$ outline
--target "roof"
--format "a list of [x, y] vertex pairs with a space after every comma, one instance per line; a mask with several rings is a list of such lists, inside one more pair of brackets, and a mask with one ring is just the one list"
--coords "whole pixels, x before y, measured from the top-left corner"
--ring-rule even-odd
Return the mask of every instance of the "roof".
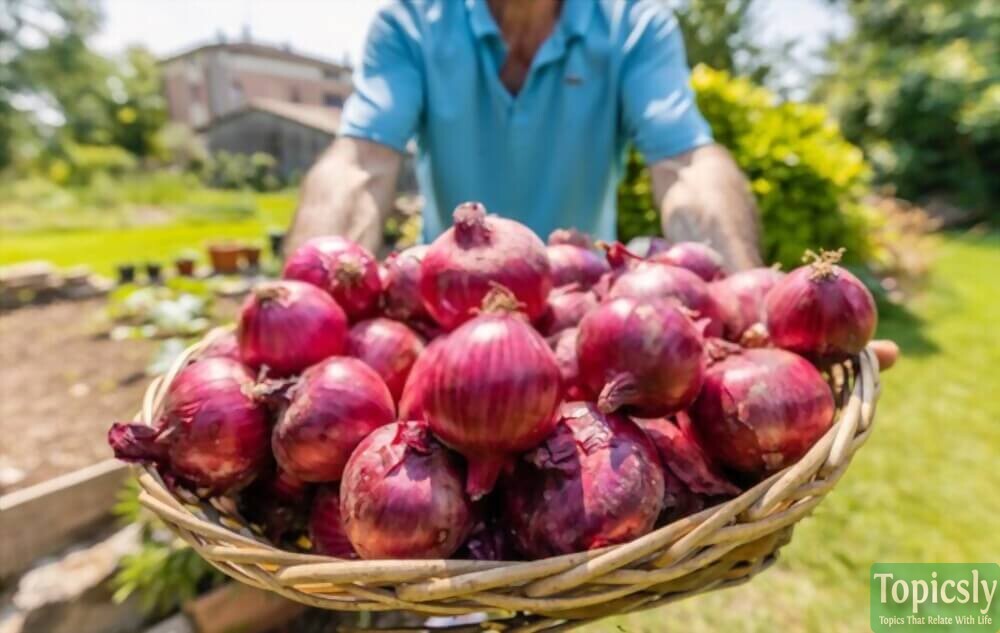
[[198, 53], [213, 51], [223, 51], [253, 55], [306, 64], [326, 69], [345, 71], [351, 71], [350, 67], [317, 57], [305, 55], [291, 50], [292, 49], [251, 42], [244, 41], [240, 42], [223, 42], [201, 45], [161, 60], [160, 64], [166, 64], [176, 60], [185, 58]]
[[219, 123], [252, 111], [264, 112], [296, 123], [300, 125], [332, 135], [336, 134], [340, 122], [341, 108], [295, 103], [269, 99], [252, 99], [245, 107], [228, 113], [217, 118], [202, 128], [202, 130], [208, 129]]

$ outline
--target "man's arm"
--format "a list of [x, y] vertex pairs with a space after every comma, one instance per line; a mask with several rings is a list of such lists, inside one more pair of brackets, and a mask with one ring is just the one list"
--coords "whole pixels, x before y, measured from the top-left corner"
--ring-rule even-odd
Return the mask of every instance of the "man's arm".
[[345, 236], [356, 241], [377, 254], [382, 244], [382, 222], [389, 211], [396, 192], [397, 180], [402, 161], [400, 154], [389, 147], [365, 140], [340, 136], [309, 171], [302, 184], [299, 204], [285, 246], [285, 252], [289, 253], [306, 240], [319, 235], [335, 234]]
[[746, 178], [727, 151], [719, 145], [712, 144], [699, 147], [679, 155], [656, 162], [650, 168], [655, 202], [660, 210], [664, 235], [671, 241], [705, 241], [724, 256], [727, 269], [731, 272], [761, 265], [759, 246], [760, 233], [757, 209]]

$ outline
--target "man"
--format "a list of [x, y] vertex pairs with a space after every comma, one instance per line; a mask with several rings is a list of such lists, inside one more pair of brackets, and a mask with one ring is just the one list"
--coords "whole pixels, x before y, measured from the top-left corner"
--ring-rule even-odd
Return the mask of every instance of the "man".
[[612, 0], [397, 0], [380, 11], [370, 29], [354, 92], [344, 109], [339, 138], [307, 175], [289, 240], [290, 249], [315, 234], [344, 234], [375, 250], [380, 245], [382, 220], [391, 205], [406, 143], [416, 138], [418, 179], [425, 201], [422, 230], [428, 242], [449, 226], [451, 209], [465, 200], [479, 200], [492, 212], [519, 220], [543, 236], [555, 228], [572, 226], [606, 241], [615, 239], [615, 199], [625, 145], [634, 143], [650, 166], [654, 199], [661, 213], [663, 231], [670, 239], [706, 241], [721, 253], [731, 271], [760, 265], [757, 213], [745, 179], [726, 149], [712, 143], [710, 129], [698, 111], [689, 82], [689, 74], [677, 21], [661, 2]]

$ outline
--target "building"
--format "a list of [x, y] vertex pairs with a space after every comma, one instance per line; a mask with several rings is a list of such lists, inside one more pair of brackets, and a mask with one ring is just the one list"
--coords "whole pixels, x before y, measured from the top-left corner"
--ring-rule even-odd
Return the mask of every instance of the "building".
[[161, 61], [165, 93], [170, 119], [197, 129], [204, 128], [220, 117], [243, 108], [258, 99], [339, 109], [351, 91], [351, 71], [349, 67], [294, 52], [288, 48], [275, 47], [247, 41], [228, 43], [222, 42], [201, 46]]

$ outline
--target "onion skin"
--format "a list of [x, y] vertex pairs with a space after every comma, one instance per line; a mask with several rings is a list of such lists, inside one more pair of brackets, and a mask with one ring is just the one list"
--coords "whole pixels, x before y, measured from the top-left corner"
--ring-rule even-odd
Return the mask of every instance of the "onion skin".
[[826, 254], [827, 259], [794, 270], [772, 288], [766, 299], [767, 330], [774, 345], [800, 354], [818, 363], [840, 362], [859, 353], [871, 339], [877, 326], [877, 311], [874, 298], [861, 281], [847, 270], [828, 261], [831, 254]]
[[402, 323], [386, 318], [376, 318], [357, 323], [349, 331], [347, 342], [347, 354], [361, 360], [371, 367], [383, 379], [391, 394], [394, 402], [398, 402], [410, 371], [419, 356], [424, 350], [424, 343], [415, 332]]
[[382, 312], [390, 318], [402, 321], [417, 320], [430, 320], [430, 316], [423, 304], [420, 293], [421, 263], [429, 247], [425, 245], [416, 245], [397, 253], [391, 254], [385, 261], [383, 268], [384, 272], [382, 292]]
[[437, 353], [447, 337], [440, 337], [430, 342], [425, 348], [424, 352], [417, 358], [408, 376], [398, 403], [398, 418], [404, 420], [425, 420], [424, 403], [429, 382], [431, 368], [435, 365]]
[[547, 245], [546, 250], [551, 271], [552, 285], [557, 288], [571, 284], [578, 284], [579, 288], [584, 290], [589, 288], [599, 281], [602, 275], [610, 270], [608, 262], [594, 251], [571, 244]]
[[737, 272], [708, 286], [719, 307], [722, 319], [725, 339], [739, 343], [749, 329], [760, 324], [762, 327], [766, 320], [765, 299], [772, 288], [785, 277], [785, 273], [770, 267], [761, 267]]
[[696, 432], [703, 446], [721, 466], [755, 479], [776, 472], [798, 460], [832, 425], [835, 406], [832, 393], [819, 371], [803, 358], [793, 353], [777, 349], [751, 349], [728, 357], [708, 367], [701, 393], [689, 412]]
[[545, 302], [552, 285], [548, 256], [541, 240], [525, 226], [512, 220], [487, 215], [482, 204], [470, 202], [458, 206], [453, 215], [455, 224], [431, 244], [421, 264], [420, 290], [425, 308], [447, 332], [474, 317], [487, 294], [497, 285], [502, 285], [514, 294], [522, 309], [532, 321], [541, 316], [546, 306]]
[[431, 437], [425, 425], [415, 422], [398, 422], [381, 427], [368, 436], [357, 448], [347, 465], [341, 485], [341, 514], [345, 532], [355, 550], [363, 559], [406, 559], [449, 558], [468, 537], [473, 521], [472, 504], [463, 491], [465, 473], [461, 460]]
[[235, 490], [249, 483], [268, 462], [268, 422], [265, 408], [250, 395], [254, 382], [253, 374], [242, 364], [227, 358], [209, 358], [189, 365], [178, 373], [169, 387], [164, 403], [163, 412], [153, 428], [138, 424], [114, 424], [109, 431], [108, 440], [117, 458], [127, 462], [155, 463], [171, 475], [207, 494], [216, 494]]
[[707, 245], [697, 242], [679, 242], [663, 252], [651, 253], [647, 255], [649, 260], [683, 268], [695, 273], [703, 280], [707, 282], [715, 281], [724, 278], [725, 274], [722, 256], [716, 251]]
[[360, 360], [346, 357], [333, 357], [307, 369], [292, 390], [290, 403], [273, 429], [271, 445], [278, 464], [284, 471], [305, 482], [332, 482], [340, 479], [345, 465], [354, 449], [370, 432], [395, 420], [395, 407], [390, 392], [376, 372]]
[[663, 237], [657, 237], [655, 236], [650, 238], [649, 244], [644, 257], [650, 258], [660, 253], [663, 253], [667, 251], [671, 248], [671, 243]]
[[220, 357], [242, 362], [239, 350], [239, 344], [235, 332], [228, 332], [217, 337], [208, 345], [203, 348], [197, 356], [197, 360]]
[[336, 486], [321, 486], [317, 492], [312, 504], [308, 526], [313, 553], [345, 559], [357, 559], [358, 556], [346, 535], [341, 517], [339, 490]]
[[485, 312], [451, 333], [437, 352], [430, 371], [424, 405], [426, 417], [432, 431], [445, 444], [464, 455], [469, 460], [468, 494], [475, 500], [492, 490], [499, 473], [515, 454], [532, 448], [549, 435], [555, 423], [554, 415], [561, 396], [561, 378], [559, 365], [545, 340], [518, 313], [500, 312]]
[[536, 323], [536, 327], [542, 335], [548, 337], [553, 336], [568, 328], [576, 327], [586, 314], [597, 307], [599, 303], [596, 295], [589, 291], [572, 290], [567, 288], [558, 288], [549, 295], [546, 311]]
[[568, 328], [547, 339], [559, 365], [565, 400], [582, 400], [587, 398], [589, 392], [580, 382], [577, 354], [577, 348], [578, 328]]
[[511, 529], [515, 544], [522, 553], [532, 559], [577, 552], [630, 541], [649, 532], [661, 511], [664, 495], [664, 484], [655, 448], [650, 440], [634, 422], [619, 414], [602, 414], [591, 403], [573, 402], [562, 405], [558, 425], [542, 445], [519, 459], [513, 474], [504, 480], [503, 493], [504, 516]]
[[555, 229], [549, 235], [546, 243], [551, 246], [560, 245], [572, 245], [584, 249], [592, 249], [594, 246], [593, 240], [587, 234], [574, 229], [570, 228], [568, 229]]
[[639, 299], [673, 299], [695, 313], [695, 319], [705, 319], [703, 333], [707, 336], [721, 336], [723, 332], [721, 310], [709, 291], [708, 285], [694, 273], [679, 267], [653, 262], [644, 262], [636, 265], [617, 279], [608, 294], [608, 298], [631, 297]]
[[287, 258], [282, 273], [283, 278], [309, 283], [324, 290], [332, 296], [352, 321], [372, 316], [377, 308], [382, 288], [377, 261], [368, 250], [349, 239], [339, 236], [322, 236], [308, 240]]
[[581, 382], [594, 394], [600, 394], [597, 405], [605, 412], [621, 409], [627, 414], [645, 418], [662, 417], [683, 409], [693, 403], [701, 386], [704, 370], [703, 339], [695, 324], [669, 301], [643, 301], [629, 297], [622, 297], [604, 303], [581, 320], [577, 343], [577, 359]]
[[246, 364], [255, 369], [266, 367], [270, 376], [280, 377], [293, 375], [326, 358], [343, 353], [346, 345], [347, 319], [343, 311], [329, 295], [316, 287], [299, 281], [278, 281], [259, 284], [248, 296], [243, 305], [237, 331], [241, 356]]

